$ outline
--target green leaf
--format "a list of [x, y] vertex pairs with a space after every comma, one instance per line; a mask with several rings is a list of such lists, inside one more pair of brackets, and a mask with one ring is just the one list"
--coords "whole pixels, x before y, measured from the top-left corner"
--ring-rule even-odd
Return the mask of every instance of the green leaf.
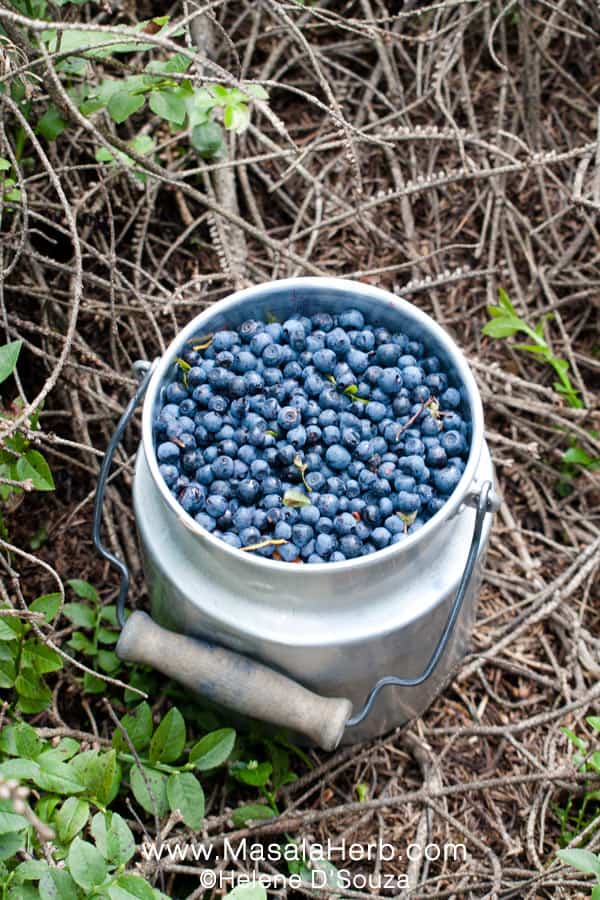
[[27, 880], [39, 880], [48, 869], [48, 863], [41, 860], [31, 859], [19, 864], [15, 870], [15, 879], [20, 883]]
[[54, 141], [65, 129], [68, 123], [63, 119], [55, 105], [51, 104], [37, 123], [37, 133], [50, 142]]
[[15, 779], [20, 780], [35, 779], [40, 769], [34, 761], [20, 758], [3, 761], [0, 765], [0, 775], [5, 779]]
[[182, 125], [186, 115], [186, 107], [183, 98], [179, 96], [170, 90], [163, 90], [161, 91], [154, 91], [150, 94], [149, 105], [152, 111], [161, 118], [178, 125]]
[[516, 343], [512, 345], [516, 349], [523, 350], [530, 353], [535, 354], [539, 356], [544, 356], [548, 353], [547, 347], [542, 346], [523, 343]]
[[283, 505], [287, 507], [296, 508], [306, 506], [311, 504], [311, 500], [301, 491], [295, 488], [291, 488], [285, 491], [283, 499]]
[[[157, 813], [160, 818], [164, 817], [168, 811], [168, 801], [166, 787], [167, 779], [165, 775], [155, 769], [145, 766], [141, 767], [149, 786], [147, 786], [139, 766], [135, 765], [131, 767], [130, 778], [131, 788], [137, 801], [144, 810], [151, 814]], [[154, 796], [155, 805], [151, 801]]]
[[33, 669], [29, 668], [22, 668], [15, 682], [15, 688], [22, 697], [27, 699], [46, 703], [51, 700], [51, 692]]
[[74, 762], [64, 763], [49, 755], [53, 751], [49, 751], [40, 755], [36, 760], [39, 766], [39, 771], [34, 780], [37, 786], [52, 793], [63, 794], [72, 794], [81, 793], [84, 789], [84, 785], [80, 780], [74, 766]]
[[100, 598], [96, 589], [86, 581], [79, 579], [72, 579], [66, 582], [80, 598], [89, 600], [95, 603], [99, 603]]
[[191, 132], [191, 144], [202, 159], [210, 159], [219, 155], [224, 148], [224, 143], [222, 130], [218, 123], [212, 120], [209, 120], [203, 123], [195, 125]]
[[589, 456], [585, 450], [578, 446], [573, 446], [563, 453], [562, 460], [564, 463], [578, 465], [591, 468], [600, 463], [600, 457], [593, 458]]
[[[133, 713], [127, 714], [122, 718], [121, 723], [128, 735], [135, 749], [140, 752], [146, 749], [150, 742], [152, 734], [152, 714], [151, 709], [148, 703], [144, 701], [137, 706]], [[129, 746], [120, 729], [116, 729], [113, 734], [112, 743], [114, 748], [120, 752], [130, 752]]]
[[186, 738], [185, 725], [182, 715], [177, 708], [173, 707], [162, 720], [150, 743], [149, 758], [151, 762], [174, 762], [180, 757], [184, 747]]
[[35, 489], [39, 491], [50, 491], [55, 489], [54, 480], [48, 465], [44, 457], [36, 450], [29, 450], [17, 461], [16, 470], [18, 480], [30, 479]]
[[22, 833], [8, 833], [10, 834], [0, 835], [0, 862], [6, 860], [11, 859], [16, 853], [18, 851], [25, 848], [26, 836]]
[[37, 597], [29, 607], [29, 610], [43, 614], [47, 623], [51, 622], [57, 614], [61, 601], [61, 594], [57, 592], [44, 595]]
[[224, 113], [224, 123], [227, 128], [237, 133], [242, 133], [248, 127], [249, 121], [249, 110], [247, 104], [239, 103], [238, 105], [232, 106], [227, 106]]
[[234, 888], [225, 895], [226, 900], [267, 900], [267, 894], [264, 885], [248, 883], [249, 884], [241, 884]]
[[80, 900], [80, 895], [76, 885], [70, 874], [64, 869], [53, 867], [47, 869], [40, 879], [39, 888], [39, 892], [40, 900]]
[[0, 383], [4, 382], [14, 371], [22, 344], [22, 340], [17, 340], [6, 344], [0, 347]]
[[83, 682], [84, 691], [90, 693], [102, 693], [106, 687], [106, 682], [99, 676], [85, 672]]
[[269, 807], [264, 805], [257, 804], [239, 807], [232, 812], [232, 819], [236, 827], [241, 827], [250, 821], [255, 821], [266, 820], [275, 817], [276, 813]]
[[0, 835], [21, 831], [29, 826], [27, 819], [24, 816], [9, 812], [0, 812]]
[[171, 811], [179, 809], [182, 815], [184, 823], [189, 827], [195, 830], [200, 830], [204, 818], [205, 800], [202, 787], [194, 775], [188, 772], [175, 773], [169, 777], [167, 784], [167, 797]]
[[508, 296], [507, 292], [503, 288], [499, 288], [498, 293], [499, 303], [501, 307], [510, 313], [514, 316], [517, 316], [517, 313]]
[[255, 763], [234, 763], [231, 769], [231, 774], [239, 781], [245, 784], [257, 787], [264, 787], [268, 781], [272, 773], [273, 768], [271, 763], [265, 762], [259, 764]]
[[597, 885], [593, 887], [591, 896], [591, 900], [600, 900], [600, 885]]
[[113, 651], [105, 650], [100, 649], [97, 654], [97, 661], [100, 668], [109, 674], [114, 674], [120, 667], [120, 661]]
[[107, 111], [116, 124], [120, 124], [144, 105], [145, 99], [144, 95], [131, 94], [125, 91], [119, 91], [112, 95], [107, 105]]
[[30, 665], [38, 672], [43, 674], [48, 672], [60, 670], [63, 666], [63, 662], [61, 656], [55, 651], [37, 640], [29, 640], [23, 645], [22, 652], [22, 658], [25, 663]]
[[590, 851], [583, 849], [566, 849], [557, 851], [558, 858], [564, 863], [576, 869], [582, 873], [600, 875], [600, 858]]
[[91, 831], [98, 849], [107, 861], [116, 865], [126, 864], [134, 855], [136, 846], [134, 837], [125, 820], [117, 812], [99, 812], [92, 818]]
[[11, 169], [11, 165], [10, 161], [5, 158], [1, 157], [0, 158], [0, 172], [3, 171], [7, 171]]
[[88, 819], [89, 813], [89, 804], [85, 801], [79, 798], [73, 797], [69, 797], [63, 804], [61, 808], [56, 814], [55, 821], [59, 838], [64, 843], [69, 843], [84, 827]]
[[106, 752], [101, 752], [97, 750], [91, 750], [80, 754], [70, 762], [80, 782], [85, 786], [86, 794], [92, 798], [96, 799], [101, 806], [108, 806], [116, 794], [120, 781], [120, 768], [117, 761], [116, 751], [114, 749]]
[[482, 329], [482, 333], [493, 338], [503, 338], [513, 335], [521, 330], [520, 325], [517, 321], [511, 318], [495, 318], [485, 324]]
[[17, 635], [14, 630], [10, 626], [7, 620], [13, 617], [5, 616], [0, 616], [0, 641], [12, 641], [17, 639]]
[[91, 640], [90, 640], [81, 632], [74, 632], [68, 642], [68, 646], [77, 651], [85, 653], [92, 656], [96, 654], [97, 650]]
[[600, 716], [591, 716], [586, 718], [587, 723], [595, 730], [600, 732]]
[[261, 86], [256, 84], [244, 84], [244, 91], [249, 95], [255, 99], [264, 100], [268, 100], [269, 96], [268, 92]]
[[79, 603], [66, 603], [63, 607], [62, 611], [65, 616], [78, 627], [93, 628], [96, 621], [96, 613], [86, 605]]
[[88, 892], [103, 883], [108, 873], [106, 862], [97, 848], [77, 836], [70, 846], [67, 858], [70, 873], [79, 886]]
[[229, 757], [235, 744], [236, 734], [232, 728], [224, 728], [212, 732], [204, 736], [191, 750], [189, 760], [198, 771], [207, 771], [222, 765]]
[[150, 885], [140, 877], [135, 875], [125, 874], [119, 877], [108, 889], [108, 896], [113, 900], [156, 900], [157, 895]]
[[39, 739], [34, 728], [25, 722], [20, 722], [14, 725], [4, 727], [0, 732], [0, 751], [7, 753], [11, 755], [20, 756], [30, 759], [35, 759], [42, 751], [48, 745]]

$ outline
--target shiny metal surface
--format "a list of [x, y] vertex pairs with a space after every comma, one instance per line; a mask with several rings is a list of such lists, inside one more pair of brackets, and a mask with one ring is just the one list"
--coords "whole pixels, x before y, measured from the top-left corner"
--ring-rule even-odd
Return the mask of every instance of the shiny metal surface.
[[[346, 280], [305, 278], [274, 282], [242, 291], [215, 305], [192, 321], [165, 353], [153, 373], [144, 403], [143, 433], [134, 482], [134, 504], [154, 616], [158, 622], [177, 631], [208, 637], [271, 664], [322, 694], [348, 696], [358, 709], [364, 702], [375, 681], [385, 675], [416, 676], [424, 669], [441, 633], [465, 565], [476, 512], [467, 504], [477, 485], [493, 478], [492, 464], [483, 439], [483, 416], [478, 391], [465, 359], [448, 335], [420, 310], [380, 289]], [[338, 310], [352, 305], [360, 309], [372, 320], [425, 341], [459, 382], [472, 425], [472, 448], [462, 479], [449, 501], [422, 529], [401, 543], [356, 560], [299, 567], [245, 554], [211, 536], [180, 508], [160, 478], [152, 444], [152, 420], [160, 405], [161, 389], [171, 376], [173, 362], [185, 341], [222, 327], [239, 325], [245, 318], [271, 315], [280, 320], [294, 311]], [[491, 520], [489, 515], [483, 531], [478, 560], [455, 632], [433, 676], [417, 688], [384, 688], [366, 722], [346, 733], [349, 742], [377, 735], [422, 712], [442, 688], [468, 645]]]

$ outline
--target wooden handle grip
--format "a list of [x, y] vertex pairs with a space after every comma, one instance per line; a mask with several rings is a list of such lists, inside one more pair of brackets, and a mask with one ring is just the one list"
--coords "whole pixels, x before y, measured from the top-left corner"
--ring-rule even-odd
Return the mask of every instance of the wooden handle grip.
[[128, 619], [120, 635], [116, 648], [117, 655], [121, 660], [149, 665], [184, 685], [197, 694], [245, 715], [292, 729], [308, 737], [324, 750], [334, 750], [339, 743], [352, 710], [351, 701], [341, 698], [327, 698], [314, 693], [287, 677], [247, 657], [217, 645], [169, 631], [159, 626], [144, 612], [135, 611]]

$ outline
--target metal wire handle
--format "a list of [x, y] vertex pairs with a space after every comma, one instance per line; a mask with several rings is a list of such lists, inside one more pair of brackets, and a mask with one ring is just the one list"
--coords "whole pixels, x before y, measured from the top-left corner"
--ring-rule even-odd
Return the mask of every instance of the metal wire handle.
[[386, 676], [376, 682], [361, 710], [347, 721], [346, 727], [353, 727], [362, 723], [369, 714], [380, 691], [387, 686], [404, 687], [416, 687], [425, 682], [433, 673], [445, 650], [458, 618], [477, 559], [485, 515], [494, 511], [498, 504], [491, 482], [487, 481], [482, 486], [477, 500], [475, 521], [472, 539], [464, 571], [445, 626], [427, 666], [419, 676], [411, 678], [402, 678], [395, 676]]
[[94, 501], [92, 535], [94, 544], [99, 553], [115, 568], [119, 571], [121, 578], [119, 592], [117, 600], [117, 618], [121, 629], [125, 623], [125, 603], [129, 586], [129, 571], [127, 565], [119, 559], [103, 544], [100, 536], [102, 515], [102, 509], [106, 485], [110, 469], [116, 449], [131, 418], [146, 391], [157, 362], [151, 363], [140, 361], [134, 365], [134, 371], [143, 376], [138, 388], [128, 404], [119, 421], [105, 453], [98, 478]]

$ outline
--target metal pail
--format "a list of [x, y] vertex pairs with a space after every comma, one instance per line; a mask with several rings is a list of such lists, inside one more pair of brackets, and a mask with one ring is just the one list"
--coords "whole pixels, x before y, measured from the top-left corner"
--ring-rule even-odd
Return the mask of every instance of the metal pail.
[[[117, 650], [121, 658], [144, 661], [187, 684], [192, 689], [237, 710], [293, 728], [328, 748], [378, 735], [423, 712], [447, 682], [469, 643], [493, 511], [499, 503], [493, 491], [493, 468], [485, 441], [481, 400], [474, 378], [462, 353], [446, 332], [418, 308], [382, 289], [342, 278], [290, 278], [248, 288], [216, 303], [190, 322], [150, 370], [123, 418], [105, 461], [106, 476], [112, 451], [143, 391], [142, 440], [137, 458], [133, 493], [136, 519], [154, 620], [169, 631], [158, 629], [144, 613], [134, 613], [127, 622]], [[236, 327], [248, 318], [274, 318], [280, 322], [293, 313], [336, 312], [349, 307], [359, 308], [369, 321], [424, 341], [429, 352], [438, 356], [462, 393], [464, 415], [471, 421], [471, 449], [462, 478], [445, 505], [422, 528], [399, 543], [355, 560], [300, 566], [249, 555], [212, 536], [178, 505], [160, 475], [153, 445], [152, 422], [160, 406], [163, 387], [172, 379], [173, 363], [188, 340], [224, 327]], [[327, 733], [294, 711], [296, 682], [339, 705], [323, 706], [318, 715], [328, 720]], [[208, 654], [199, 670], [186, 655], [196, 648]], [[103, 553], [98, 534], [103, 494], [98, 488], [95, 537]], [[261, 663], [256, 670], [268, 676], [253, 682], [254, 661]]]

